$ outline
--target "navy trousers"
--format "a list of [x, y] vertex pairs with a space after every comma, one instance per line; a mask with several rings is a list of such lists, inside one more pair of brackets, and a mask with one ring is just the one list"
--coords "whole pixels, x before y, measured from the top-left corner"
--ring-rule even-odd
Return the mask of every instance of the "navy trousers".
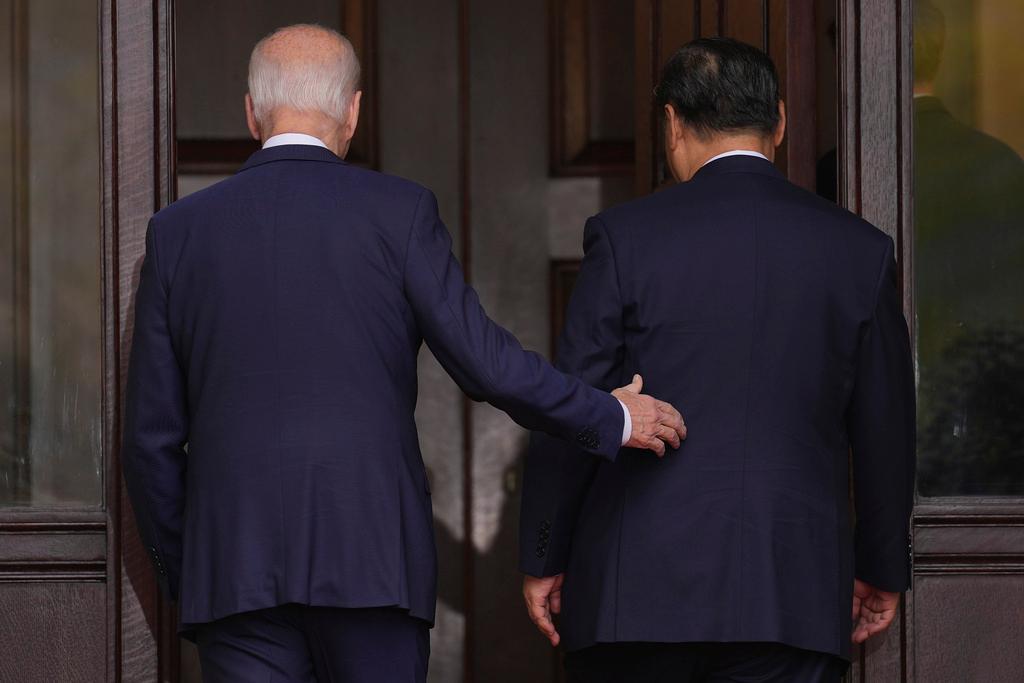
[[237, 614], [199, 626], [196, 635], [204, 683], [423, 683], [426, 679], [429, 651], [429, 624], [411, 616], [406, 611], [390, 608], [354, 609], [318, 607], [290, 604], [267, 609]]
[[829, 654], [799, 649], [776, 643], [664, 643], [624, 642], [600, 644], [566, 654], [565, 660], [569, 683], [839, 683], [848, 665], [844, 660]]

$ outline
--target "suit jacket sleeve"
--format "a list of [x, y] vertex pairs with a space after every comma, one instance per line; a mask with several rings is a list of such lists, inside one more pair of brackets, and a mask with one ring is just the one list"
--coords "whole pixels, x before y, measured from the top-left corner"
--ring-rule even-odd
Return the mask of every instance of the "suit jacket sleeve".
[[140, 535], [154, 563], [161, 586], [172, 599], [176, 599], [182, 558], [182, 523], [185, 494], [186, 444], [188, 433], [185, 382], [173, 349], [168, 327], [167, 290], [161, 276], [152, 220], [146, 239], [146, 251], [136, 297], [134, 330], [128, 379], [122, 457], [124, 475]]
[[538, 354], [524, 350], [513, 335], [489, 319], [473, 289], [466, 284], [459, 264], [451, 252], [451, 239], [438, 214], [436, 200], [431, 192], [424, 191], [415, 212], [406, 255], [405, 274], [405, 293], [424, 339], [441, 364], [465, 393], [475, 400], [488, 402], [507, 413], [521, 426], [575, 441], [590, 452], [613, 460], [621, 444], [624, 416], [619, 402], [608, 393], [596, 390], [577, 379], [557, 371]]
[[849, 411], [847, 427], [852, 449], [854, 499], [856, 514], [855, 545], [855, 576], [879, 589], [894, 592], [904, 591], [910, 586], [911, 554], [909, 531], [915, 480], [915, 389], [908, 329], [902, 310], [897, 284], [897, 272], [890, 240], [884, 256], [876, 295], [874, 313], [863, 334]]
[[[590, 484], [601, 463], [569, 444], [535, 433], [526, 459], [520, 520], [520, 570], [532, 576], [550, 576], [565, 572], [576, 520]], [[592, 218], [585, 227], [584, 245], [585, 257], [571, 298], [559, 344], [556, 367], [602, 389], [609, 389], [622, 383], [624, 350], [623, 307], [614, 255], [605, 227], [598, 218]]]

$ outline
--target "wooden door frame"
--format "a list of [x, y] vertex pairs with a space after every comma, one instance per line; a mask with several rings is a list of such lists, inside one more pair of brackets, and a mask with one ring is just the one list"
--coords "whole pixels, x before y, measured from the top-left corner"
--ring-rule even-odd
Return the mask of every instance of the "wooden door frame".
[[[912, 156], [911, 102], [908, 87], [912, 86], [910, 28], [908, 22], [912, 17], [909, 0], [837, 0], [837, 47], [839, 102], [838, 130], [839, 184], [838, 193], [839, 203], [867, 220], [893, 238], [900, 270], [900, 283], [907, 320], [913, 320], [912, 273], [913, 228], [910, 197]], [[897, 621], [884, 636], [875, 638], [864, 646], [855, 646], [850, 681], [908, 681], [909, 606], [910, 593], [903, 600]]]
[[129, 0], [102, 0], [101, 50], [103, 67], [103, 186], [104, 447], [106, 479], [108, 618], [108, 681], [178, 681], [178, 645], [173, 607], [160, 595], [149, 555], [142, 548], [123, 482], [120, 460], [121, 417], [133, 322], [133, 299], [144, 249], [148, 218], [172, 199], [174, 171], [173, 110], [173, 0], [154, 0], [145, 3]]

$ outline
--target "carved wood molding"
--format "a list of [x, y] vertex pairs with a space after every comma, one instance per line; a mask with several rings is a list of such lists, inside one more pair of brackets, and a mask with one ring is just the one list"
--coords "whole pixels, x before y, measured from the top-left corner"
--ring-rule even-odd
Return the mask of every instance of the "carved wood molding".
[[106, 581], [106, 569], [106, 515], [102, 512], [28, 511], [5, 511], [0, 514], [0, 583], [36, 581]]
[[1024, 553], [991, 554], [931, 553], [915, 554], [914, 563], [914, 576], [963, 574], [980, 575], [1024, 575]]
[[[550, 139], [550, 156], [551, 174], [558, 176], [628, 175], [633, 172], [635, 161], [635, 143], [633, 139], [594, 139], [591, 135], [590, 89], [591, 85], [589, 8], [591, 3], [586, 0], [549, 0], [549, 16]], [[622, 35], [628, 38], [631, 34], [627, 26]]]

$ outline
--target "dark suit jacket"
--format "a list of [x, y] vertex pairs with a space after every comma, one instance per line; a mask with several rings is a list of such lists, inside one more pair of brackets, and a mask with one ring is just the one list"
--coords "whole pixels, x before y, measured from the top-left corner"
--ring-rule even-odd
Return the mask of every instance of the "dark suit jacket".
[[[556, 365], [599, 387], [613, 387], [637, 371], [645, 377], [644, 389], [679, 407], [690, 432], [682, 447], [660, 459], [625, 450], [614, 463], [600, 464], [542, 435], [536, 435], [527, 460], [521, 519], [521, 569], [537, 577], [565, 572], [561, 632], [569, 649], [610, 641], [774, 641], [848, 657], [854, 566], [858, 577], [884, 590], [903, 591], [909, 584], [908, 530], [914, 481], [914, 389], [907, 327], [901, 310], [892, 240], [865, 221], [789, 183], [767, 160], [736, 155], [711, 162], [690, 181], [602, 213], [586, 224], [584, 261], [570, 305]], [[851, 446], [857, 522], [853, 533], [849, 497]]]
[[614, 398], [560, 373], [487, 318], [454, 257], [432, 193], [411, 182], [349, 166], [323, 148], [299, 145], [272, 148], [255, 153], [236, 176], [170, 205], [152, 218], [137, 297], [122, 458], [125, 476], [141, 534], [172, 597], [178, 594], [183, 628], [234, 613], [288, 603], [345, 607], [398, 606], [425, 620], [434, 618], [436, 568], [430, 496], [414, 423], [418, 351], [423, 339], [463, 390], [508, 412], [520, 425], [573, 439], [595, 453], [614, 458], [621, 442], [624, 412]]

